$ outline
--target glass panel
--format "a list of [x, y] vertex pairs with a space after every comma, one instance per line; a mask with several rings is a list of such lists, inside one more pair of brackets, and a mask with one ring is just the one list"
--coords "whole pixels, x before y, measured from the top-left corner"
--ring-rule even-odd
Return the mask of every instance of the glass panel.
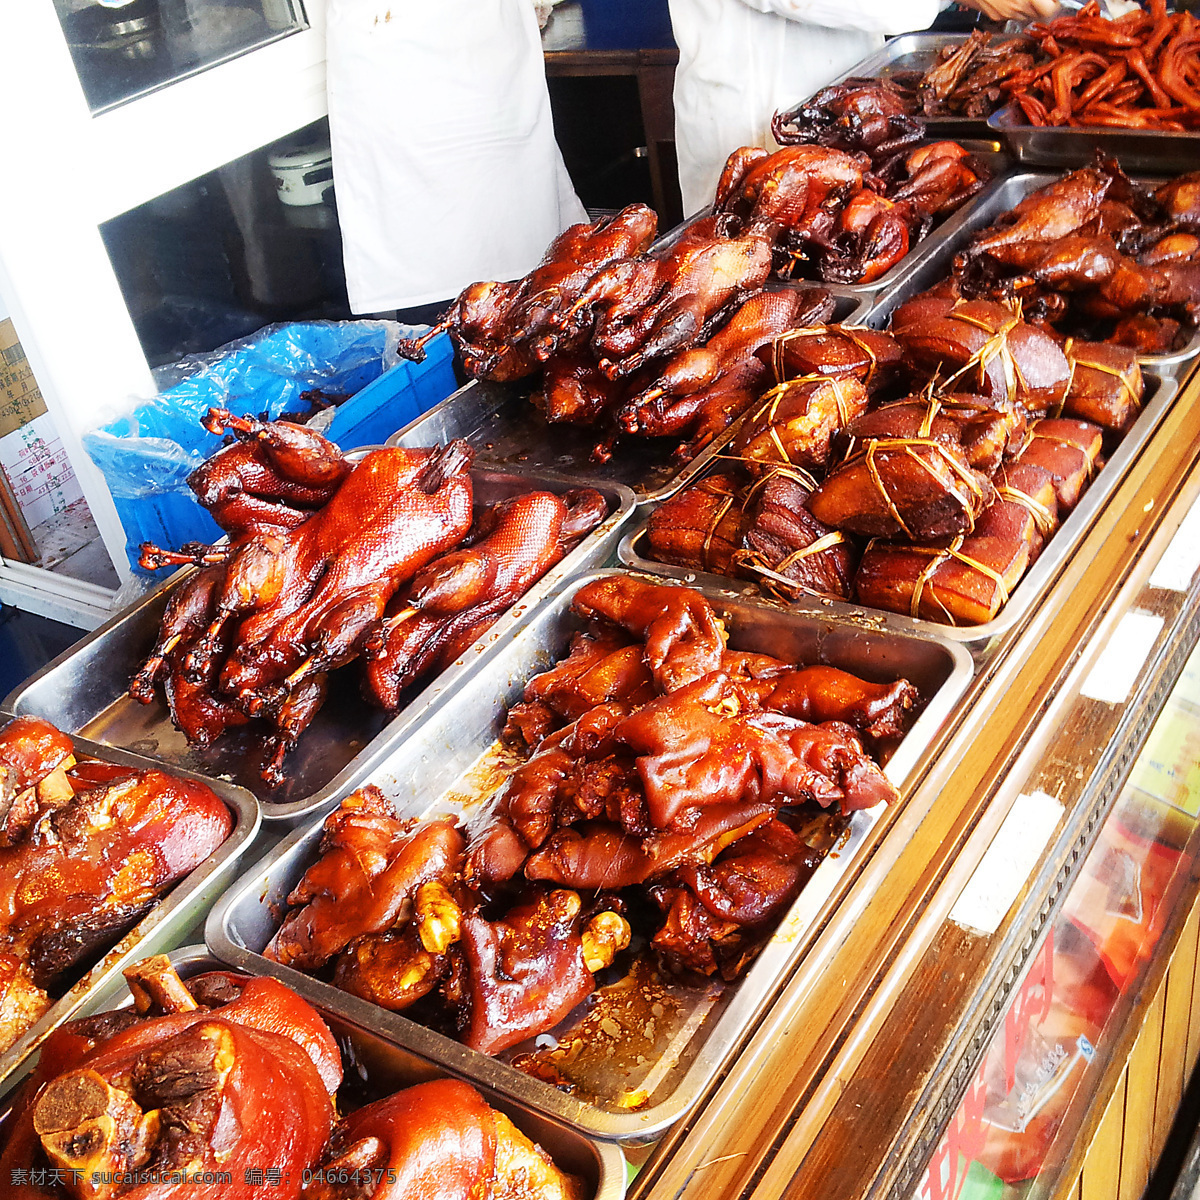
[[93, 112], [106, 109], [307, 26], [300, 0], [55, 0], [55, 6], [88, 102]]
[[207, 351], [277, 320], [349, 319], [339, 230], [334, 202], [327, 123], [324, 119], [104, 223], [100, 229], [116, 275], [151, 367], [175, 361], [185, 354]]
[[1194, 865], [1200, 828], [1200, 649], [1193, 652], [1078, 876], [1044, 946], [1014, 994], [1009, 1010], [915, 1193], [914, 1200], [1042, 1200], [1054, 1192], [1077, 1127], [1112, 1049], [1144, 989], [1143, 978]]

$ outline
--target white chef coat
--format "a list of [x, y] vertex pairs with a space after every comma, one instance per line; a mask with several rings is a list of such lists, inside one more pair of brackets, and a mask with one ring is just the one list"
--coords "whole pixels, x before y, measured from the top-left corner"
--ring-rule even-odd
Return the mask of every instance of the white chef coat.
[[327, 16], [327, 85], [334, 180], [349, 301], [353, 312], [376, 312], [448, 299], [475, 280], [516, 278], [534, 267], [555, 235], [588, 216], [572, 187], [555, 141], [536, 14], [529, 0], [329, 0]]
[[774, 146], [769, 129], [775, 109], [789, 107], [805, 99], [879, 47], [886, 35], [928, 28], [936, 18], [944, 0], [669, 0], [673, 31], [680, 53], [674, 88], [676, 146], [685, 214], [691, 214], [711, 203], [720, 173], [729, 154], [741, 145]]

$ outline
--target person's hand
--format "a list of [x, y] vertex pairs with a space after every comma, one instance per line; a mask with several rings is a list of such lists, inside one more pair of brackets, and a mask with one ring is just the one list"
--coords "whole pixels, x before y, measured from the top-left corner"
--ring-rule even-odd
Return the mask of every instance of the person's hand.
[[958, 0], [961, 5], [981, 12], [989, 18], [996, 21], [1017, 20], [1045, 20], [1053, 16], [1059, 8], [1058, 0]]

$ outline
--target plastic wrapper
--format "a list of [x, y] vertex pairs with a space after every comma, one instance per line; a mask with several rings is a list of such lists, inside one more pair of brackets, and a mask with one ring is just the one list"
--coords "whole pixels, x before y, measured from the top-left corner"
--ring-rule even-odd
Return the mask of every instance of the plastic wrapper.
[[394, 322], [368, 321], [274, 324], [206, 354], [193, 355], [155, 372], [156, 383], [163, 389], [155, 398], [139, 402], [132, 412], [82, 436], [85, 448], [102, 471], [114, 496], [138, 498], [184, 488], [187, 476], [222, 444], [223, 438], [205, 431], [199, 421], [210, 407], [225, 407], [238, 414], [274, 419], [284, 413], [302, 411], [308, 406], [299, 399], [305, 391], [318, 390], [327, 395], [352, 396], [396, 362], [396, 342], [410, 331]]

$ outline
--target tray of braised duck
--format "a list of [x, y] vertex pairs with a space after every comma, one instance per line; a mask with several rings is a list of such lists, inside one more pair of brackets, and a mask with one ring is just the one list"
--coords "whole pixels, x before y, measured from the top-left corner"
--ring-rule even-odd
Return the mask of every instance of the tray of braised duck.
[[489, 461], [565, 470], [583, 480], [609, 479], [628, 484], [642, 500], [659, 499], [678, 488], [728, 436], [732, 424], [758, 397], [765, 372], [755, 353], [769, 340], [787, 330], [851, 317], [864, 293], [854, 288], [822, 288], [789, 282], [797, 272], [838, 285], [878, 282], [934, 224], [978, 193], [992, 176], [989, 164], [957, 143], [922, 144], [859, 132], [817, 145], [788, 145], [774, 152], [746, 146], [730, 154], [710, 211], [656, 241], [656, 215], [640, 204], [591, 225], [574, 225], [552, 243], [538, 267], [517, 281], [472, 283], [424, 338], [401, 344], [401, 353], [419, 359], [428, 338], [449, 329], [464, 371], [474, 382], [388, 441], [413, 445], [413, 439], [464, 437]]
[[837, 108], [843, 121], [889, 128], [892, 137], [922, 127], [926, 133], [959, 138], [989, 137], [988, 117], [1009, 101], [1009, 93], [1001, 87], [1004, 81], [1033, 65], [1034, 40], [1024, 34], [1006, 35], [975, 31], [971, 33], [909, 33], [890, 38], [883, 47], [803, 103], [779, 111], [775, 123], [785, 133], [814, 113]]
[[[809, 330], [781, 338], [763, 353], [777, 382], [760, 409], [745, 419], [727, 452], [703, 477], [664, 503], [621, 544], [622, 562], [677, 577], [691, 573], [747, 580], [785, 602], [855, 604], [955, 627], [950, 636], [982, 644], [1011, 628], [1047, 588], [1156, 426], [1177, 392], [1172, 371], [1196, 352], [1192, 290], [1200, 279], [1186, 255], [1200, 246], [1183, 205], [1194, 189], [1187, 176], [1149, 192], [1107, 163], [1060, 178], [1023, 175], [1008, 177], [960, 229], [925, 254], [867, 315], [868, 326]], [[1188, 350], [1140, 356], [1138, 349], [1185, 338]]]
[[205, 932], [210, 949], [230, 965], [308, 988], [323, 1006], [596, 1137], [638, 1138], [665, 1128], [694, 1102], [818, 931], [821, 918], [853, 879], [864, 848], [970, 681], [972, 660], [963, 648], [942, 638], [856, 626], [609, 569], [566, 583], [473, 679], [380, 765], [326, 820], [296, 831], [217, 902]]
[[4, 889], [0, 926], [0, 1082], [24, 1068], [54, 1029], [77, 1013], [134, 959], [177, 941], [204, 913], [231, 876], [260, 823], [257, 801], [245, 790], [215, 780], [211, 784], [185, 772], [169, 772], [144, 758], [66, 734], [38, 717], [17, 717], [0, 727], [0, 888]]
[[60, 1028], [47, 1040], [40, 1061], [4, 1113], [0, 1173], [12, 1200], [87, 1200], [98, 1195], [183, 1193], [204, 1200], [259, 1193], [312, 1200], [619, 1200], [625, 1193], [625, 1163], [617, 1147], [597, 1143], [485, 1087], [473, 1086], [363, 1027], [356, 1027], [275, 979], [230, 972], [198, 946], [137, 962], [126, 971], [127, 995]]
[[164, 586], [122, 612], [16, 689], [4, 702], [9, 712], [39, 714], [106, 744], [122, 746], [215, 779], [230, 778], [258, 795], [267, 818], [293, 819], [333, 801], [387, 746], [460, 681], [564, 575], [604, 563], [634, 502], [620, 485], [578, 487], [569, 479], [475, 467], [471, 448], [461, 441], [434, 448], [387, 448], [344, 453], [307, 427], [239, 418], [215, 409], [205, 420], [238, 436], [197, 470], [188, 482], [229, 536], [215, 546], [143, 547], [144, 566], [184, 566]]

